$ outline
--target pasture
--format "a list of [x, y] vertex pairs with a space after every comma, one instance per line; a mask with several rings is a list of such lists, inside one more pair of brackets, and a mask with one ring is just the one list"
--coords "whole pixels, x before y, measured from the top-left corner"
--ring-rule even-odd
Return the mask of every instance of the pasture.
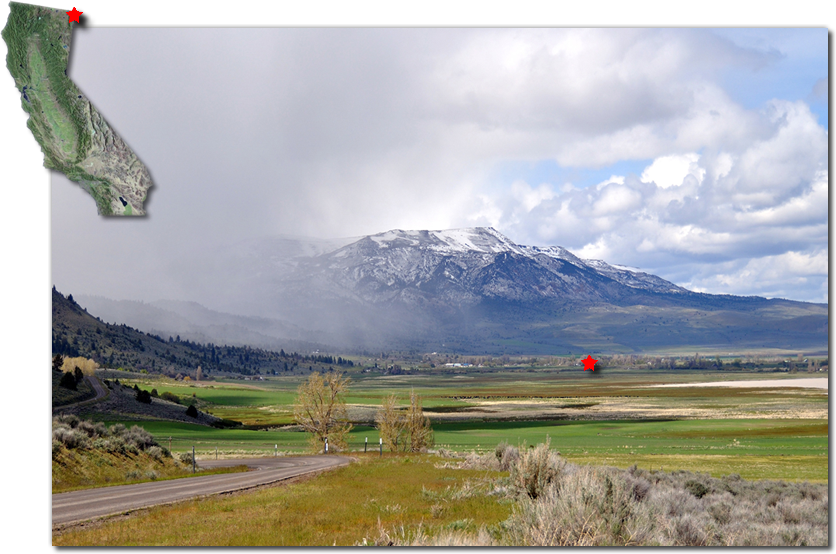
[[[350, 449], [362, 451], [367, 437], [370, 451], [378, 449], [378, 435], [372, 424], [376, 408], [389, 393], [405, 399], [412, 388], [422, 397], [425, 411], [433, 423], [436, 447], [457, 451], [491, 451], [502, 440], [514, 445], [535, 444], [549, 438], [553, 448], [575, 463], [628, 467], [633, 464], [650, 469], [703, 471], [715, 476], [738, 472], [743, 478], [827, 481], [828, 453], [828, 414], [827, 391], [796, 388], [728, 388], [706, 387], [658, 388], [653, 385], [747, 379], [786, 379], [790, 385], [792, 377], [788, 374], [692, 371], [605, 371], [594, 377], [581, 371], [549, 370], [459, 374], [427, 374], [390, 376], [355, 374], [346, 400], [355, 426], [349, 437]], [[302, 378], [268, 378], [264, 381], [214, 381], [191, 383], [145, 379], [135, 381], [143, 388], [172, 392], [187, 401], [195, 399], [201, 409], [219, 417], [240, 421], [251, 428], [217, 429], [196, 425], [159, 421], [136, 422], [150, 431], [159, 443], [181, 452], [195, 447], [199, 457], [225, 456], [303, 452], [307, 447], [307, 435], [291, 428], [294, 397]]]

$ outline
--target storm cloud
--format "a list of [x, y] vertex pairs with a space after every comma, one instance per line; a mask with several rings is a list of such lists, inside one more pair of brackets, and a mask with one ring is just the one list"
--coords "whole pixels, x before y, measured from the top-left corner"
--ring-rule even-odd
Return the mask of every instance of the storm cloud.
[[[338, 28], [240, 29], [90, 28], [74, 36], [71, 76], [150, 169], [154, 181], [145, 221], [98, 218], [90, 198], [63, 177], [53, 181], [53, 280], [60, 290], [129, 299], [188, 298], [196, 276], [186, 260], [247, 239], [289, 234], [327, 238], [371, 234], [390, 229], [439, 229], [489, 224], [519, 244], [564, 246], [580, 256], [641, 268], [697, 291], [827, 301], [827, 29], [770, 30], [652, 29], [502, 29]], [[758, 84], [760, 96], [747, 91]]]

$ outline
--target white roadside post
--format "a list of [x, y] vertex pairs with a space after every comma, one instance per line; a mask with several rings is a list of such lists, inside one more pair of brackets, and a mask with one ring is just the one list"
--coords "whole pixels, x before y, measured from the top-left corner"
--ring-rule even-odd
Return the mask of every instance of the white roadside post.
[[326, 436], [325, 441], [325, 454], [329, 453], [328, 452], [328, 439]]
[[276, 443], [275, 446], [275, 454], [274, 454], [276, 458], [278, 456], [277, 449], [278, 445]]
[[380, 455], [382, 458], [382, 436], [379, 440], [380, 448]]
[[365, 437], [364, 453], [368, 452], [367, 451], [368, 445], [368, 437]]
[[192, 449], [192, 453], [193, 469], [193, 475], [196, 471], [196, 467], [195, 452], [195, 448], [193, 445]]

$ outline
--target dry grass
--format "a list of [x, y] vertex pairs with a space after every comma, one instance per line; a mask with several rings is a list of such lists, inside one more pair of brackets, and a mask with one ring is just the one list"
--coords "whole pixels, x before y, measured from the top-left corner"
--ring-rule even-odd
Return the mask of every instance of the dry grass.
[[[63, 448], [52, 461], [52, 492], [57, 493], [96, 487], [138, 483], [142, 482], [180, 478], [186, 478], [192, 476], [191, 466], [184, 465], [172, 458], [158, 459], [144, 452], [133, 454], [110, 453], [92, 450], [80, 451]], [[229, 468], [220, 468], [209, 470], [199, 470], [197, 475], [206, 475], [220, 473], [228, 473], [248, 471], [247, 467], [242, 465]]]
[[246, 494], [189, 501], [175, 505], [155, 508], [135, 517], [109, 522], [88, 530], [69, 530], [53, 537], [53, 545], [151, 545], [256, 546], [352, 545], [375, 542], [382, 529], [404, 529], [404, 536], [415, 536], [420, 528], [423, 537], [441, 536], [448, 531], [477, 533], [479, 525], [496, 526], [510, 515], [511, 505], [507, 499], [491, 494], [487, 483], [500, 476], [498, 472], [436, 468], [437, 456], [411, 455], [358, 456], [358, 462], [295, 485], [272, 487]]
[[828, 463], [827, 456], [808, 456], [798, 455], [776, 456], [740, 455], [662, 454], [647, 454], [626, 452], [622, 454], [606, 454], [588, 455], [574, 454], [567, 456], [568, 461], [581, 465], [605, 465], [625, 469], [634, 465], [655, 470], [665, 469], [669, 471], [676, 469], [697, 472], [705, 472], [719, 477], [734, 472], [746, 479], [769, 479], [793, 482], [801, 482], [828, 483]]

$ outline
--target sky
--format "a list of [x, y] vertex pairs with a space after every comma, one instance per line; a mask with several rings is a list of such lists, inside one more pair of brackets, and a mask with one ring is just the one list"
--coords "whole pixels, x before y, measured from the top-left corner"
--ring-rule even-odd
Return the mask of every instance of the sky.
[[53, 282], [62, 290], [149, 301], [184, 294], [192, 278], [178, 264], [186, 252], [199, 252], [248, 239], [288, 234], [326, 238], [367, 235], [394, 229], [440, 229], [490, 225], [519, 244], [564, 246], [579, 256], [639, 268], [696, 291], [827, 302], [828, 240], [828, 33], [826, 28], [619, 29], [467, 28], [244, 28], [89, 28], [75, 33], [70, 75], [149, 168], [156, 185], [150, 194], [147, 221], [111, 221], [95, 216], [91, 198], [63, 178], [52, 179]]

